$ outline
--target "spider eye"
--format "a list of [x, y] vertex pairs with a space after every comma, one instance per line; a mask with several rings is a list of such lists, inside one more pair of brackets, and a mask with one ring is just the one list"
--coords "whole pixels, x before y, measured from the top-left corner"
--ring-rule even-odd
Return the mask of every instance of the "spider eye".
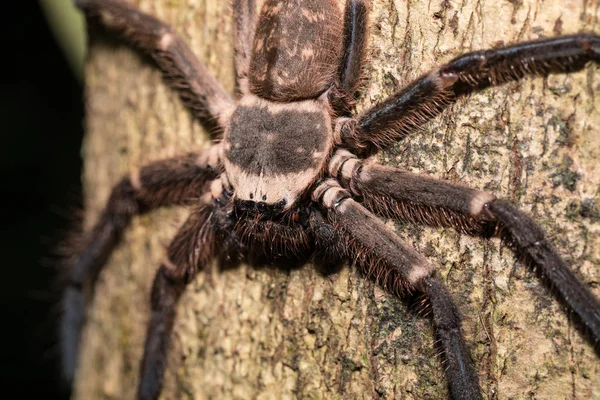
[[284, 208], [286, 206], [287, 202], [287, 201], [288, 200], [284, 199], [282, 200], [277, 204], [282, 208]]

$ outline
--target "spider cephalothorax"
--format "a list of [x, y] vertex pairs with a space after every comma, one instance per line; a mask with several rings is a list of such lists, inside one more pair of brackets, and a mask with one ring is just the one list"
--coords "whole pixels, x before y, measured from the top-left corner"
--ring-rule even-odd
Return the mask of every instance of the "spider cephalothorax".
[[581, 70], [589, 61], [600, 62], [600, 38], [593, 34], [565, 36], [463, 55], [414, 81], [396, 94], [358, 115], [353, 115], [354, 97], [359, 88], [366, 54], [367, 0], [265, 0], [260, 16], [256, 17], [254, 0], [234, 0], [236, 65], [240, 98], [233, 101], [169, 26], [116, 0], [76, 0], [86, 14], [154, 58], [195, 116], [211, 120], [223, 135], [210, 149], [142, 166], [116, 185], [100, 219], [90, 234], [87, 247], [75, 260], [70, 286], [65, 294], [64, 341], [65, 376], [73, 377], [78, 339], [84, 315], [82, 283], [97, 274], [133, 216], [160, 206], [183, 204], [193, 206], [191, 214], [173, 239], [153, 283], [151, 302], [152, 314], [147, 333], [138, 394], [140, 398], [156, 398], [160, 392], [169, 341], [175, 318], [175, 307], [185, 287], [212, 259], [250, 259], [259, 253], [270, 260], [287, 259], [305, 260], [316, 254], [355, 261], [375, 281], [396, 294], [421, 292], [425, 297], [444, 364], [451, 397], [472, 399], [482, 397], [478, 377], [462, 332], [460, 314], [447, 289], [436, 276], [436, 269], [422, 255], [406, 244], [376, 215], [413, 223], [452, 227], [465, 234], [503, 237], [541, 273], [595, 341], [600, 340], [600, 304], [587, 287], [578, 280], [546, 240], [543, 230], [525, 214], [490, 193], [364, 161], [365, 156], [389, 146], [431, 119], [464, 94], [529, 75]]
[[223, 140], [225, 174], [233, 189], [236, 200], [255, 203], [258, 211], [264, 212], [269, 208], [289, 209], [321, 174], [334, 145], [327, 98], [286, 103], [270, 102], [249, 94], [241, 99], [227, 126]]

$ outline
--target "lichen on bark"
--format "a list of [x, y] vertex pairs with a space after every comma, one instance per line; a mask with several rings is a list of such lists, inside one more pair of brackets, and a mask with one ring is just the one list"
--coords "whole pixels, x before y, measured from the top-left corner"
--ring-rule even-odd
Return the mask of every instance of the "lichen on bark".
[[[216, 265], [192, 282], [179, 305], [163, 398], [443, 398], [447, 396], [443, 370], [432, 346], [432, 327], [402, 301], [377, 288], [352, 266], [326, 276], [310, 267], [286, 270], [242, 265], [221, 272]], [[599, 77], [596, 65], [580, 73], [531, 79], [478, 93], [458, 102], [420, 131], [378, 156], [377, 161], [486, 190], [510, 200], [537, 219], [577, 274], [600, 296], [600, 138]], [[452, 230], [427, 228], [388, 221], [400, 236], [428, 258], [452, 292], [463, 314], [465, 331], [478, 367], [486, 398], [600, 398], [600, 364], [597, 356], [552, 296], [502, 242], [461, 236]], [[377, 103], [414, 78], [463, 52], [542, 37], [586, 31], [599, 31], [599, 0], [446, 1], [371, 0], [369, 79], [358, 110]], [[134, 166], [206, 145], [209, 137], [184, 109], [176, 94], [164, 84], [151, 62], [126, 48], [94, 37], [86, 69], [88, 111], [84, 177], [88, 226], [94, 222], [117, 179]], [[165, 248], [187, 211], [161, 210], [135, 219], [123, 242], [101, 274], [84, 332], [75, 398], [133, 398], [146, 327], [150, 285]], [[217, 0], [129, 0], [133, 4], [177, 27], [216, 78], [232, 93], [234, 88], [231, 12], [228, 2]]]

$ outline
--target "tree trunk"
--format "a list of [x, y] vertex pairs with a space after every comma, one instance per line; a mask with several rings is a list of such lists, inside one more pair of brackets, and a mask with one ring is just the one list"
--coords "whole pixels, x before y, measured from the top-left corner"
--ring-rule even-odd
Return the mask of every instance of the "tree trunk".
[[[435, 354], [430, 323], [399, 299], [377, 288], [351, 265], [326, 276], [311, 267], [289, 270], [241, 266], [221, 272], [216, 266], [196, 278], [180, 302], [163, 393], [165, 399], [194, 398], [446, 398], [447, 392], [443, 369]], [[487, 190], [510, 200], [537, 219], [577, 274], [600, 296], [600, 104], [598, 67], [591, 66], [581, 73], [532, 79], [493, 88], [460, 101], [424, 129], [377, 157], [378, 161]], [[461, 236], [451, 229], [434, 229], [390, 222], [401, 237], [427, 257], [449, 286], [464, 316], [464, 329], [478, 367], [486, 398], [527, 398], [545, 399], [600, 398], [600, 361], [560, 305], [502, 242]], [[411, 80], [463, 52], [531, 39], [585, 31], [600, 32], [598, 0], [401, 1], [373, 0], [370, 22], [370, 58], [367, 89], [361, 99], [359, 111], [382, 100]], [[125, 47], [93, 38], [87, 69], [87, 136], [84, 147], [87, 227], [95, 221], [117, 179], [133, 167], [206, 145], [208, 134], [191, 117], [151, 63]], [[186, 210], [161, 210], [136, 219], [99, 278], [83, 337], [75, 398], [134, 398], [148, 315], [150, 285], [167, 244], [186, 214]], [[234, 92], [231, 9], [224, 0], [130, 0], [135, 5], [175, 26], [227, 90]]]

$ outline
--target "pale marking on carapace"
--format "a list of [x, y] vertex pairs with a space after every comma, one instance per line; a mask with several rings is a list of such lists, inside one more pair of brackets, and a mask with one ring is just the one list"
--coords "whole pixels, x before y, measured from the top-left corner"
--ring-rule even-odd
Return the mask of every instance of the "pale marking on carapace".
[[301, 14], [304, 18], [313, 23], [315, 23], [326, 20], [325, 19], [325, 15], [321, 12], [317, 12], [313, 10], [304, 8], [301, 8]]
[[[214, 107], [217, 117], [217, 121], [221, 127], [225, 127], [229, 121], [236, 107], [234, 103], [229, 103], [225, 101], [219, 101], [219, 102], [212, 103], [216, 106]], [[196, 84], [193, 85], [194, 90], [199, 90], [199, 86]]]
[[322, 96], [313, 100], [307, 100], [295, 102], [289, 102], [285, 103], [279, 102], [272, 102], [261, 98], [255, 95], [249, 94], [251, 95], [244, 96], [239, 102], [239, 106], [252, 107], [263, 107], [268, 108], [269, 111], [274, 114], [281, 113], [285, 113], [290, 111], [322, 113], [329, 116], [330, 115], [323, 110], [330, 107], [326, 104], [326, 98]]
[[301, 52], [301, 57], [303, 61], [306, 61], [311, 59], [314, 58], [315, 52], [314, 53], [314, 48], [311, 46], [306, 46], [308, 47], [304, 47]]
[[[307, 100], [291, 103], [271, 102], [252, 95], [242, 97], [239, 104], [239, 113], [249, 113], [262, 118], [257, 139], [247, 145], [255, 145], [259, 155], [236, 153], [240, 147], [238, 142], [248, 140], [244, 132], [249, 126], [236, 126], [238, 111], [226, 131], [223, 142], [225, 171], [234, 191], [235, 197], [241, 200], [263, 201], [269, 204], [277, 204], [282, 200], [286, 200], [286, 207], [290, 208], [301, 194], [315, 181], [324, 168], [333, 145], [329, 105], [325, 97], [313, 100]], [[306, 136], [299, 136], [288, 143], [282, 135], [286, 129], [297, 135], [305, 130]], [[290, 119], [281, 120], [281, 116], [288, 116], [298, 118], [298, 123], [307, 122], [311, 124], [302, 126], [290, 125]], [[278, 153], [280, 158], [284, 155], [294, 159], [294, 164], [285, 165], [276, 160]], [[277, 151], [268, 157], [262, 152]], [[251, 157], [252, 164], [247, 163]]]
[[241, 200], [246, 200], [263, 201], [267, 204], [277, 204], [282, 200], [286, 200], [285, 210], [291, 208], [297, 199], [314, 181], [319, 172], [317, 169], [311, 169], [297, 173], [267, 175], [263, 174], [258, 175], [252, 174], [248, 174], [239, 167], [226, 161], [225, 163], [227, 172], [231, 174], [229, 178], [231, 184], [234, 189], [234, 196]]

